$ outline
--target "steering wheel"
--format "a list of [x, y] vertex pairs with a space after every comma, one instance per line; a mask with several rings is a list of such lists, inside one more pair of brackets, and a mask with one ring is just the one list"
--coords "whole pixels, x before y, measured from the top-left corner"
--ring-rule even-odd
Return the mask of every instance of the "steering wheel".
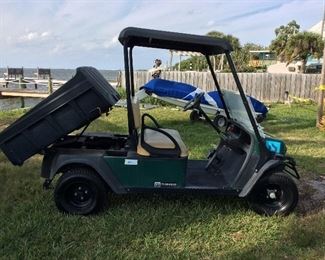
[[183, 111], [186, 111], [197, 107], [200, 103], [201, 99], [204, 95], [206, 93], [202, 92], [198, 94], [192, 99], [187, 103], [185, 105], [183, 109]]

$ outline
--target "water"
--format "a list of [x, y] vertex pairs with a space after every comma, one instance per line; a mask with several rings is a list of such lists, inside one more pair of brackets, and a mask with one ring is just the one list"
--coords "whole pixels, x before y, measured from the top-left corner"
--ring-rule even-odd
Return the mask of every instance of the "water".
[[[75, 74], [77, 70], [71, 69], [51, 69], [51, 75], [53, 79], [58, 80], [68, 80], [72, 78]], [[10, 98], [8, 99], [0, 99], [0, 110], [9, 110], [13, 109], [20, 108], [22, 104], [21, 102], [21, 98]], [[117, 70], [100, 70], [101, 74], [103, 75], [106, 80], [113, 82], [117, 80], [118, 75], [119, 71]], [[24, 98], [25, 107], [32, 107], [38, 103], [43, 99], [37, 98]], [[36, 77], [35, 73], [37, 72], [37, 69], [29, 68], [24, 68], [24, 77]], [[0, 68], [0, 79], [7, 70], [6, 68]], [[46, 90], [48, 86], [39, 86], [39, 90]], [[35, 85], [27, 85], [27, 88], [33, 88]]]
[[[75, 69], [51, 69], [51, 74], [53, 79], [60, 80], [68, 80], [72, 78], [75, 75], [76, 71]], [[118, 74], [119, 70], [100, 70], [100, 71], [105, 78], [109, 81], [116, 81]], [[33, 73], [36, 73], [38, 69], [34, 68], [24, 68], [24, 76], [27, 77], [33, 77], [37, 76]], [[0, 68], [0, 78], [4, 76], [2, 75], [8, 70], [5, 68]]]

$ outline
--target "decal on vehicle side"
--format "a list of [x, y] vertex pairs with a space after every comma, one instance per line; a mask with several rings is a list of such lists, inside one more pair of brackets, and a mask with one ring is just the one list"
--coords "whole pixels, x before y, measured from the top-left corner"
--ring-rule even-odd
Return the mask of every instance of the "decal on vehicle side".
[[128, 165], [138, 165], [138, 160], [134, 159], [125, 159], [125, 163], [123, 164]]
[[154, 182], [154, 186], [155, 188], [166, 187], [176, 187], [177, 185], [176, 183], [172, 183], [158, 182]]

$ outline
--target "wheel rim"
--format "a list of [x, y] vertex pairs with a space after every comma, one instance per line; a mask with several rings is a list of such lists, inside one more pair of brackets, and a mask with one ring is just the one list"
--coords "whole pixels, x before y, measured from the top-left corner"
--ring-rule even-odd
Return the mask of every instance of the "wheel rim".
[[93, 203], [94, 199], [94, 193], [90, 185], [89, 184], [80, 182], [81, 183], [76, 183], [70, 184], [67, 188], [65, 192], [65, 198], [67, 202], [77, 208], [81, 208], [86, 207]]
[[259, 190], [258, 197], [259, 202], [267, 207], [276, 211], [280, 211], [286, 207], [288, 203], [290, 195], [290, 194], [286, 193], [284, 189], [279, 185], [273, 184], [266, 184]]

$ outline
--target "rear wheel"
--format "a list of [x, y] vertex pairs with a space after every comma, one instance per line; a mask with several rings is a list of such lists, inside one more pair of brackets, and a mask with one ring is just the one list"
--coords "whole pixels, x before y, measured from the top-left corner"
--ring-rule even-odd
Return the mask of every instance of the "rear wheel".
[[67, 213], [81, 215], [86, 215], [98, 212], [103, 208], [107, 199], [106, 185], [94, 171], [87, 168], [79, 167], [77, 168], [73, 168], [64, 173], [59, 179], [54, 192], [54, 196], [55, 202], [59, 210]]
[[256, 184], [249, 196], [250, 203], [254, 211], [259, 214], [268, 216], [279, 215], [287, 215], [291, 213], [297, 205], [298, 199], [298, 190], [296, 185], [290, 176], [284, 173], [280, 172], [276, 172], [261, 178]]

